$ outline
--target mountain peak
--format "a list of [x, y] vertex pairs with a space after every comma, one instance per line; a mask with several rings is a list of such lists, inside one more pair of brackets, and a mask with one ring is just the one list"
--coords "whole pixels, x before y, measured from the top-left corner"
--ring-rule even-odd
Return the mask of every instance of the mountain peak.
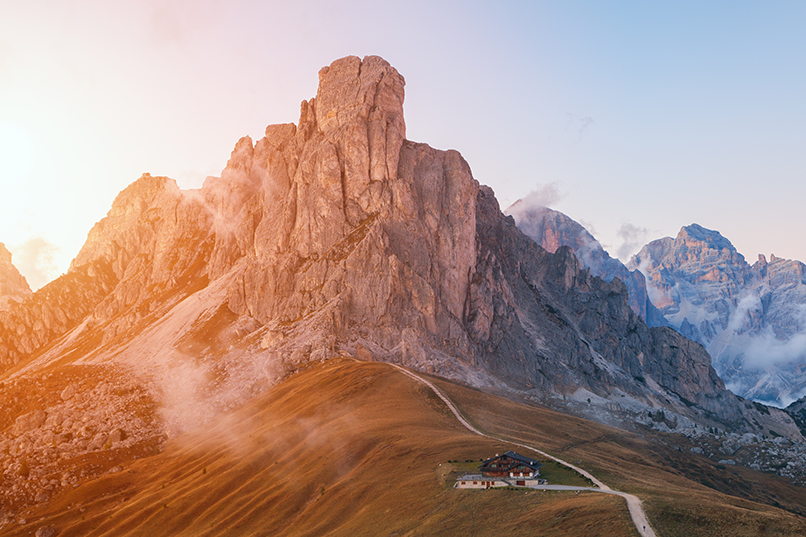
[[319, 71], [319, 84], [315, 101], [315, 116], [318, 127], [326, 136], [359, 120], [372, 122], [383, 119], [394, 124], [405, 139], [405, 125], [403, 115], [403, 108], [405, 80], [388, 62], [377, 56], [367, 56], [362, 60], [353, 55], [336, 60]]
[[253, 157], [254, 147], [253, 142], [250, 136], [243, 136], [236, 144], [227, 163], [227, 170], [248, 170], [249, 165]]
[[647, 244], [631, 261], [631, 266], [640, 267], [647, 277], [649, 297], [670, 324], [683, 334], [702, 343], [713, 356], [715, 367], [731, 390], [743, 397], [782, 406], [796, 396], [806, 393], [806, 377], [802, 371], [806, 357], [803, 353], [803, 307], [806, 302], [806, 267], [799, 261], [759, 254], [756, 262], [750, 266], [729, 240], [719, 233], [696, 224], [682, 227], [676, 239], [665, 238]]
[[677, 235], [677, 239], [683, 241], [695, 241], [707, 244], [711, 248], [717, 250], [727, 249], [736, 252], [735, 248], [729, 240], [721, 235], [718, 231], [708, 229], [696, 223], [692, 223], [691, 225], [682, 227]]

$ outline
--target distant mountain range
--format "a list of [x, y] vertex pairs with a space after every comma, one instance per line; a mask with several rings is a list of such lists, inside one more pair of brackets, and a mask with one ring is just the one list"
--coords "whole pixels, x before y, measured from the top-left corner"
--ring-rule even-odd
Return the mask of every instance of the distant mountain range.
[[778, 406], [785, 406], [806, 394], [806, 266], [799, 261], [782, 259], [773, 255], [768, 262], [763, 255], [751, 266], [727, 239], [718, 232], [693, 224], [682, 228], [675, 239], [668, 237], [650, 242], [629, 261], [628, 268], [641, 271], [646, 277], [648, 296], [670, 324], [686, 336], [703, 344], [712, 356], [715, 368], [731, 390], [744, 397]]
[[751, 267], [726, 238], [697, 224], [683, 227], [675, 239], [668, 237], [649, 242], [626, 265], [608, 255], [601, 245], [582, 225], [560, 212], [546, 207], [530, 206], [519, 200], [505, 211], [514, 218], [519, 228], [544, 248], [553, 252], [563, 245], [572, 248], [580, 263], [594, 275], [609, 281], [617, 277], [626, 284], [631, 308], [651, 326], [671, 326], [686, 337], [703, 344], [712, 357], [716, 371], [734, 393], [752, 400], [783, 407], [806, 394], [806, 266], [801, 262], [772, 257], [769, 262], [763, 255]]

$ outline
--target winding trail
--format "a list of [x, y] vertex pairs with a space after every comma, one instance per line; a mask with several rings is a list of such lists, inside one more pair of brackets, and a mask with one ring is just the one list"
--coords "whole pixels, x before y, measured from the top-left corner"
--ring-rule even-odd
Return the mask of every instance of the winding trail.
[[642, 506], [641, 500], [637, 496], [612, 489], [585, 470], [534, 447], [489, 435], [478, 430], [465, 419], [451, 400], [438, 389], [433, 383], [406, 369], [396, 364], [389, 364], [416, 381], [426, 385], [445, 403], [457, 419], [463, 426], [475, 434], [492, 439], [521, 447], [539, 454], [575, 471], [590, 480], [597, 487], [578, 487], [559, 485], [541, 485], [533, 488], [547, 490], [558, 490], [589, 491], [617, 495], [623, 497], [626, 501], [631, 518], [638, 532], [641, 537], [656, 537], [655, 531], [651, 527]]

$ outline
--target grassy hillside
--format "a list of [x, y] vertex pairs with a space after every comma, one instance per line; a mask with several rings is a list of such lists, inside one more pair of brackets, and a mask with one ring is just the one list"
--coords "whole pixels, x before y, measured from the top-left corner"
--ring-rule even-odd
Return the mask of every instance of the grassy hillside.
[[686, 448], [684, 439], [670, 435], [657, 435], [647, 431], [644, 437], [539, 407], [528, 405], [437, 379], [431, 378], [461, 409], [470, 422], [484, 431], [504, 438], [519, 439], [585, 468], [613, 488], [639, 495], [658, 536], [721, 536], [806, 535], [806, 489], [792, 485], [777, 477], [736, 466], [728, 467], [718, 465], [701, 456], [693, 454]]
[[83, 484], [27, 515], [25, 526], [6, 527], [0, 535], [32, 535], [40, 526], [51, 525], [62, 535], [120, 536], [229, 535], [534, 535], [584, 535], [635, 536], [623, 500], [605, 495], [503, 490], [457, 491], [445, 479], [453, 469], [448, 460], [475, 460], [505, 451], [513, 446], [477, 437], [461, 427], [432, 393], [385, 364], [347, 361], [332, 362], [297, 374], [243, 408], [220, 417], [215, 423], [171, 441], [163, 453], [124, 466], [123, 470]]
[[[333, 361], [296, 374], [245, 407], [221, 416], [212, 424], [171, 441], [161, 454], [124, 464], [121, 471], [87, 482], [26, 514], [26, 524], [6, 527], [0, 535], [33, 535], [40, 526], [52, 525], [60, 535], [120, 536], [371, 535], [535, 535], [636, 536], [623, 499], [603, 494], [512, 490], [461, 491], [450, 488], [450, 478], [470, 462], [514, 448], [510, 445], [476, 436], [463, 429], [433, 393], [386, 364]], [[702, 484], [677, 467], [699, 462], [692, 456], [639, 436], [438, 380], [440, 386], [475, 424], [490, 432], [521, 439], [585, 466], [613, 487], [641, 495], [659, 535], [806, 535], [806, 520], [787, 511], [746, 499], [729, 496]], [[753, 472], [731, 468], [731, 479], [755, 486], [790, 502], [806, 500], [802, 490]]]

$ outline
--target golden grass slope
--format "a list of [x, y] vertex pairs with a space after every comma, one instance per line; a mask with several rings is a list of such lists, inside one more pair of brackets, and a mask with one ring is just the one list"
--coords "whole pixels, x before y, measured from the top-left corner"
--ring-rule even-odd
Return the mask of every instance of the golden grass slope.
[[210, 425], [171, 442], [163, 453], [126, 466], [123, 471], [86, 483], [27, 515], [27, 525], [5, 528], [0, 535], [31, 535], [39, 527], [51, 525], [61, 535], [140, 535], [152, 537], [163, 535], [471, 535], [501, 535], [559, 535], [576, 534], [630, 536], [635, 534], [622, 500], [604, 495], [513, 491], [457, 491], [444, 482], [449, 460], [481, 459], [512, 447], [469, 434], [431, 393], [384, 363], [331, 362], [297, 374], [243, 408], [223, 416]]
[[[5, 527], [0, 535], [33, 535], [41, 526], [52, 526], [59, 535], [117, 536], [384, 535], [533, 535], [636, 536], [623, 499], [603, 494], [508, 490], [462, 491], [452, 489], [448, 478], [455, 469], [447, 460], [479, 459], [513, 448], [506, 444], [473, 435], [458, 424], [441, 401], [428, 390], [385, 364], [329, 361], [295, 375], [241, 409], [223, 415], [209, 425], [171, 441], [161, 454], [125, 464], [123, 470], [86, 483], [25, 514], [26, 523]], [[439, 384], [473, 422], [488, 431], [526, 440], [588, 468], [612, 486], [642, 496], [659, 535], [805, 535], [806, 520], [785, 511], [721, 494], [663, 466], [656, 456], [643, 453], [639, 437], [544, 409], [532, 407], [447, 382]]]
[[[613, 488], [639, 496], [658, 536], [755, 536], [773, 535], [806, 536], [806, 489], [790, 484], [776, 476], [753, 471], [743, 467], [722, 467], [689, 451], [683, 438], [669, 435], [655, 435], [648, 431], [642, 436], [538, 407], [526, 406], [519, 402], [453, 384], [437, 378], [430, 378], [458, 406], [473, 425], [488, 433], [534, 445], [585, 469]], [[790, 511], [777, 508], [776, 504]]]

